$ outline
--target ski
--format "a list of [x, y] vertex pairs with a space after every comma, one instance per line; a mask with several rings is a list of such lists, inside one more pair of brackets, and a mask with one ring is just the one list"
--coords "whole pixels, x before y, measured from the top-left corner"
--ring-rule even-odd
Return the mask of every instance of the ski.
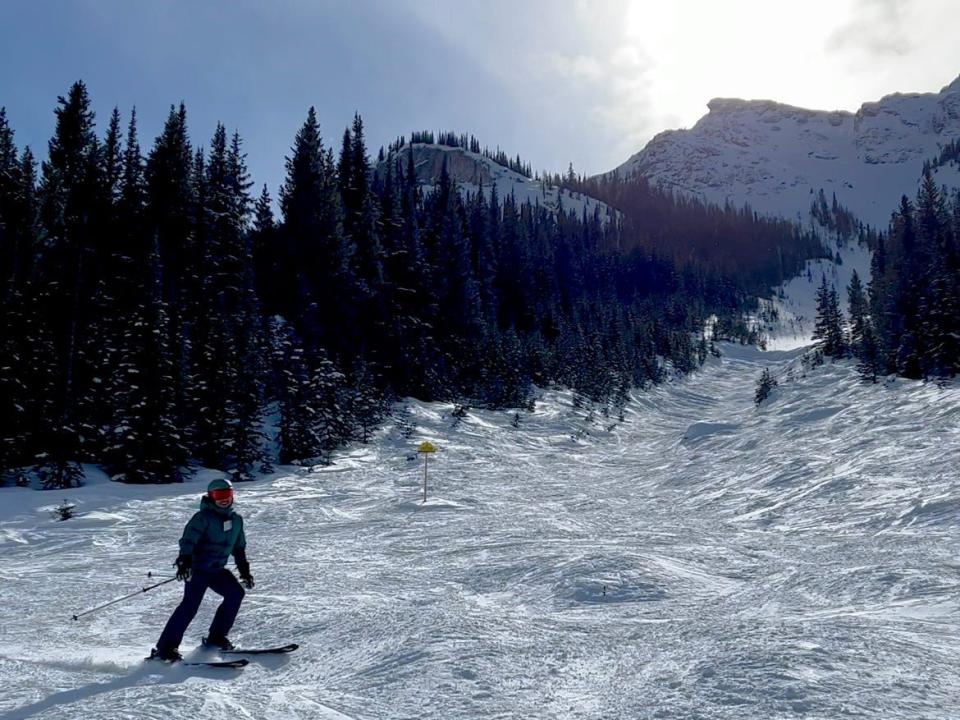
[[287, 645], [269, 648], [261, 648], [251, 649], [235, 648], [231, 650], [219, 650], [220, 655], [243, 654], [251, 655], [266, 654], [280, 654], [292, 652], [298, 649], [300, 645], [292, 643]]
[[240, 658], [232, 660], [214, 661], [164, 660], [155, 656], [149, 656], [144, 660], [160, 662], [170, 666], [177, 665], [200, 667], [236, 669], [242, 668], [249, 664], [248, 660]]
[[196, 666], [216, 668], [228, 668], [237, 669], [242, 668], [249, 664], [249, 661], [245, 659], [235, 659], [237, 660], [215, 661], [178, 661], [178, 664], [190, 666]]

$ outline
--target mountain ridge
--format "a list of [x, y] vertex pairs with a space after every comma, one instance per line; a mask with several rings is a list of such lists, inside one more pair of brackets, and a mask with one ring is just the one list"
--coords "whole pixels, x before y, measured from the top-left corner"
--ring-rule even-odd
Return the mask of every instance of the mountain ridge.
[[[611, 173], [622, 176], [641, 175], [674, 191], [718, 204], [749, 205], [758, 212], [806, 221], [810, 204], [820, 188], [851, 209], [863, 222], [883, 229], [902, 194], [913, 196], [925, 161], [934, 159], [945, 144], [960, 137], [960, 76], [936, 93], [891, 93], [876, 101], [864, 102], [856, 112], [840, 110], [814, 110], [766, 99], [713, 98], [707, 103], [708, 111], [691, 129], [672, 129], [660, 133]], [[960, 171], [955, 167], [935, 168], [937, 182], [960, 188]]]
[[464, 148], [435, 143], [412, 142], [405, 145], [377, 164], [376, 170], [380, 175], [385, 172], [387, 162], [400, 162], [402, 168], [406, 167], [408, 153], [412, 153], [417, 182], [428, 188], [437, 185], [444, 165], [451, 179], [455, 181], [462, 192], [475, 193], [482, 189], [488, 198], [491, 187], [496, 187], [500, 199], [512, 194], [519, 204], [528, 202], [546, 207], [555, 212], [562, 208], [566, 212], [573, 210], [579, 217], [585, 211], [589, 217], [599, 209], [600, 220], [605, 223], [617, 216], [616, 212], [603, 202], [587, 194], [556, 186], [538, 179], [530, 178], [500, 164], [490, 157]]

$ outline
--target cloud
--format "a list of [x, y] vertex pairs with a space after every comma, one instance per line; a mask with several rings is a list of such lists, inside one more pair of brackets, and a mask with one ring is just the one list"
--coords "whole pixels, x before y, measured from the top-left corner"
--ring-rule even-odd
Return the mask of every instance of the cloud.
[[619, 162], [636, 151], [668, 120], [656, 111], [651, 89], [653, 62], [635, 43], [626, 42], [607, 48], [598, 48], [590, 53], [563, 54], [555, 52], [544, 53], [531, 57], [529, 65], [536, 69], [543, 85], [565, 87], [562, 97], [567, 112], [579, 115], [582, 122], [597, 129], [603, 145], [603, 163]]
[[906, 35], [908, 24], [903, 0], [859, 0], [852, 8], [853, 17], [831, 33], [826, 42], [826, 51], [842, 53], [850, 52], [864, 54], [872, 58], [902, 57], [909, 54], [915, 50], [915, 46]]
[[605, 75], [604, 65], [598, 58], [581, 54], [570, 56], [553, 53], [548, 53], [534, 58], [534, 64], [539, 66], [546, 70], [548, 74], [569, 81], [581, 83], [592, 83], [602, 81]]

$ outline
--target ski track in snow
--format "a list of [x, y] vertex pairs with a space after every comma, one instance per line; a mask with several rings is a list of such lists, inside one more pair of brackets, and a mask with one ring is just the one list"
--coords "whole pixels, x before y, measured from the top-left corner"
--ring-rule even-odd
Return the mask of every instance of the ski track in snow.
[[[119, 502], [115, 485], [101, 507], [63, 523], [38, 514], [3, 514], [0, 590], [0, 720], [16, 718], [370, 718], [955, 718], [960, 697], [960, 632], [956, 629], [958, 492], [954, 481], [960, 390], [901, 381], [865, 388], [848, 364], [826, 365], [801, 376], [795, 352], [764, 353], [727, 345], [724, 356], [690, 378], [635, 395], [622, 426], [600, 416], [589, 424], [564, 393], [546, 391], [534, 414], [521, 413], [520, 429], [509, 426], [513, 413], [471, 412], [455, 427], [447, 405], [411, 403], [412, 439], [388, 424], [374, 444], [348, 449], [330, 469], [296, 469], [238, 489], [238, 508], [245, 514], [256, 589], [248, 593], [232, 637], [245, 645], [297, 641], [302, 649], [289, 656], [258, 656], [241, 672], [140, 663], [181, 595], [174, 583], [72, 623], [71, 614], [133, 591], [172, 561], [181, 529], [196, 506], [200, 484]], [[751, 399], [762, 366], [781, 369], [793, 361], [798, 374], [757, 411]], [[409, 457], [424, 438], [441, 447], [431, 464], [429, 502], [420, 504], [421, 465]], [[209, 594], [183, 645], [197, 645], [216, 606]]]

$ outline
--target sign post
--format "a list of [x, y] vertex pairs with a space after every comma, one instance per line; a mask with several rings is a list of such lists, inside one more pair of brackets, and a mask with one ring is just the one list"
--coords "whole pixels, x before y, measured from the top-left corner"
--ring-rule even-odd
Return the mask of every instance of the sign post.
[[422, 454], [424, 458], [423, 501], [421, 502], [425, 503], [427, 498], [427, 484], [428, 462], [429, 456], [437, 451], [437, 447], [428, 441], [425, 441], [418, 446], [417, 450], [418, 454]]

